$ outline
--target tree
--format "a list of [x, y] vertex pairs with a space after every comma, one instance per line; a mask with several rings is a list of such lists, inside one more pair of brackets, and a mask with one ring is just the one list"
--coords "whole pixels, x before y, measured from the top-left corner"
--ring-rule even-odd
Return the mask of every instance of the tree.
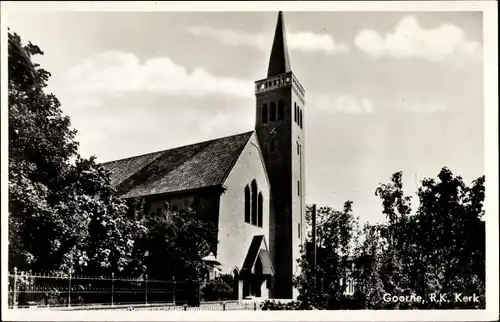
[[19, 35], [9, 32], [8, 47], [9, 93], [9, 268], [17, 267], [21, 270], [46, 271], [62, 271], [66, 273], [71, 269], [77, 272], [89, 272], [96, 274], [123, 270], [130, 259], [136, 232], [144, 230], [141, 225], [125, 216], [127, 209], [123, 201], [116, 197], [110, 184], [109, 175], [104, 168], [96, 163], [94, 157], [87, 159], [81, 158], [77, 151], [78, 144], [75, 140], [76, 131], [70, 127], [70, 119], [62, 113], [59, 102], [55, 95], [45, 93], [50, 74], [32, 61], [32, 57], [43, 54], [39, 47], [30, 43], [23, 45]]
[[[403, 193], [402, 172], [396, 172], [391, 178], [389, 183], [379, 185], [375, 193], [382, 200], [382, 210], [388, 220], [381, 224], [365, 224], [361, 230], [351, 212], [349, 201], [341, 213], [328, 207], [321, 207], [318, 212], [317, 234], [318, 238], [318, 265], [315, 275], [305, 250], [300, 261], [302, 272], [295, 280], [300, 293], [298, 302], [287, 308], [352, 309], [468, 309], [485, 307], [485, 226], [482, 220], [485, 176], [479, 177], [468, 187], [460, 176], [454, 176], [448, 168], [443, 167], [436, 178], [425, 178], [416, 192], [420, 205], [412, 212], [411, 198]], [[384, 294], [400, 296], [422, 296], [424, 302], [400, 302], [384, 301]], [[356, 281], [355, 292], [352, 299], [343, 294], [345, 287], [342, 282], [342, 277], [351, 277]], [[448, 302], [431, 302], [430, 294], [447, 294]], [[460, 302], [461, 298], [477, 295], [479, 302]], [[352, 261], [346, 261], [346, 254], [351, 254]], [[306, 217], [310, 225], [310, 207]], [[285, 307], [267, 305], [276, 309]], [[455, 301], [454, 294], [458, 294], [459, 300]]]
[[171, 278], [175, 276], [177, 280], [186, 279], [196, 280], [203, 277], [210, 267], [201, 259], [212, 251], [217, 243], [217, 230], [212, 223], [197, 219], [193, 211], [185, 211], [173, 212], [167, 207], [164, 208], [161, 216], [153, 215], [143, 215], [143, 225], [148, 228], [148, 234], [144, 235], [138, 246], [142, 249], [145, 255], [144, 262], [147, 269], [148, 275], [164, 278]]
[[[470, 187], [465, 184], [460, 176], [454, 176], [450, 170], [444, 167], [438, 175], [438, 180], [432, 179], [424, 179], [418, 193], [420, 204], [410, 227], [414, 227], [416, 239], [413, 243], [418, 251], [419, 256], [411, 258], [419, 264], [421, 279], [413, 282], [415, 289], [428, 293], [447, 293], [451, 298], [453, 293], [468, 295], [480, 295], [480, 301], [476, 303], [463, 303], [459, 302], [444, 304], [448, 307], [463, 308], [484, 308], [485, 302], [484, 296], [485, 278], [485, 228], [484, 223], [481, 219], [484, 214], [483, 205], [485, 189], [484, 184], [485, 180], [484, 175], [473, 181]], [[443, 304], [427, 303], [430, 308], [443, 308]]]
[[[381, 249], [378, 259], [381, 264], [375, 268], [383, 283], [378, 283], [379, 291], [396, 295], [415, 295], [428, 296], [432, 294], [447, 294], [448, 303], [433, 302], [429, 298], [423, 303], [382, 303], [380, 300], [378, 306], [403, 309], [412, 308], [442, 309], [447, 308], [477, 308], [484, 307], [485, 263], [485, 236], [482, 204], [484, 200], [484, 176], [473, 181], [470, 187], [465, 184], [460, 176], [454, 176], [448, 168], [444, 167], [439, 173], [437, 179], [427, 178], [423, 180], [418, 191], [419, 206], [414, 215], [411, 211], [410, 197], [403, 197], [402, 186], [402, 172], [393, 175], [389, 184], [380, 185], [375, 194], [381, 197], [388, 224], [376, 227], [380, 234], [379, 241], [387, 245]], [[454, 294], [471, 295], [475, 294], [479, 296], [479, 303], [453, 301]]]
[[[307, 253], [303, 249], [301, 258], [299, 262], [302, 274], [295, 277], [295, 284], [299, 291], [298, 300], [302, 303], [298, 307], [321, 309], [342, 309], [349, 305], [349, 298], [344, 294], [346, 278], [350, 275], [349, 270], [353, 248], [353, 242], [356, 236], [356, 228], [358, 224], [358, 218], [355, 218], [352, 212], [352, 202], [347, 200], [342, 211], [335, 210], [329, 207], [319, 207], [317, 214], [317, 243], [318, 251], [316, 268], [312, 267]], [[306, 219], [310, 225], [311, 215], [311, 208], [307, 207], [308, 212]], [[306, 238], [311, 242], [311, 232]]]

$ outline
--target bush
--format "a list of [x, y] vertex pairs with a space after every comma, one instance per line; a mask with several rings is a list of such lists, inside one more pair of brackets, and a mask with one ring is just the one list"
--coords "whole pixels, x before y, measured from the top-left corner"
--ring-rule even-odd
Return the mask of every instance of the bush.
[[212, 280], [208, 281], [203, 285], [201, 289], [201, 293], [203, 300], [207, 301], [230, 300], [232, 296], [233, 291], [232, 286], [233, 285], [232, 280], [232, 276], [227, 274], [219, 276]]
[[270, 300], [266, 300], [261, 303], [261, 309], [264, 310], [311, 310], [312, 308], [308, 306], [308, 305], [301, 301], [295, 301], [284, 303], [278, 301]]

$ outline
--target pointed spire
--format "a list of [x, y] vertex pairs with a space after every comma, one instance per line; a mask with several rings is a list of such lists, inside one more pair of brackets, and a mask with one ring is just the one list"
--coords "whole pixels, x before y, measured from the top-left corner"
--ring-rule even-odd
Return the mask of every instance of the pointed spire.
[[286, 39], [286, 34], [284, 22], [283, 15], [282, 11], [279, 11], [277, 23], [271, 53], [269, 64], [267, 77], [271, 77], [291, 71], [290, 61], [288, 51]]

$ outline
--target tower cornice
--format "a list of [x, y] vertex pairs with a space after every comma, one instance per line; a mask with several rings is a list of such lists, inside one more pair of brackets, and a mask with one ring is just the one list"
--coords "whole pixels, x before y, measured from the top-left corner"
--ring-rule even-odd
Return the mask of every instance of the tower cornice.
[[306, 100], [305, 99], [305, 91], [303, 87], [300, 83], [295, 75], [291, 71], [285, 73], [255, 81], [255, 94], [257, 95], [263, 93], [269, 92], [277, 89], [287, 87], [291, 87], [297, 94], [302, 101]]

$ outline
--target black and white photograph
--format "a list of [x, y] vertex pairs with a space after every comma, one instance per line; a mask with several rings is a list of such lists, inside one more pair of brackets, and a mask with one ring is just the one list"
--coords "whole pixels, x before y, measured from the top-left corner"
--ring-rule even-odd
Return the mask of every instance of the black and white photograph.
[[498, 60], [497, 3], [492, 1], [460, 2], [334, 2], [223, 2], [26, 2], [2, 1], [1, 39], [2, 205], [2, 316], [7, 319], [150, 320], [256, 319], [261, 320], [411, 320], [498, 320]]

